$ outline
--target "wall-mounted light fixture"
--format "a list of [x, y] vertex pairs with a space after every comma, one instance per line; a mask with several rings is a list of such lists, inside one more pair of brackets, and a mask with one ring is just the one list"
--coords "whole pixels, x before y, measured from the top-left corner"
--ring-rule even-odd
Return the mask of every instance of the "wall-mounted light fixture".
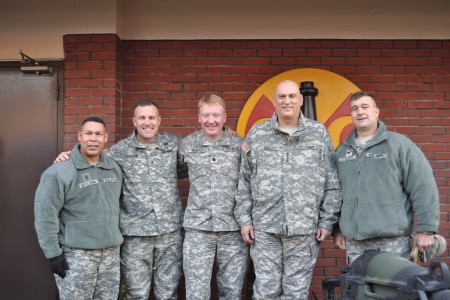
[[35, 74], [39, 75], [44, 74], [52, 74], [53, 72], [53, 67], [43, 65], [39, 65], [39, 62], [38, 62], [32, 58], [22, 52], [22, 50], [19, 50], [19, 54], [20, 54], [22, 58], [21, 62], [22, 64], [20, 67], [20, 71], [25, 74]]

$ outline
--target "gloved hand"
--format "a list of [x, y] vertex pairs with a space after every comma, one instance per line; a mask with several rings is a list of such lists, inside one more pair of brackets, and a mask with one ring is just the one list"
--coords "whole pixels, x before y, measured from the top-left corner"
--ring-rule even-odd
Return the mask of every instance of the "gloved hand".
[[66, 270], [69, 270], [69, 267], [63, 253], [61, 255], [54, 258], [48, 259], [50, 264], [51, 269], [53, 273], [58, 275], [62, 278], [64, 278], [66, 275]]

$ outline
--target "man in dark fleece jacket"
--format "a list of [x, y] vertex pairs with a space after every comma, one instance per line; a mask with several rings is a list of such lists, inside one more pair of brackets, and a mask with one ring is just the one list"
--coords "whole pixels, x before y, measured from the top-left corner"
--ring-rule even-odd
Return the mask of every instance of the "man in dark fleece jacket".
[[[346, 249], [348, 264], [352, 263], [365, 250], [373, 248], [392, 252], [406, 258], [410, 255], [411, 247], [416, 247], [420, 251], [423, 263], [432, 256], [441, 254], [446, 249], [446, 240], [437, 234], [439, 223], [439, 196], [432, 169], [423, 153], [411, 140], [400, 134], [387, 131], [384, 123], [378, 120], [379, 110], [372, 94], [360, 91], [353, 94], [350, 100], [352, 121], [355, 128], [338, 148], [336, 154], [338, 173], [342, 188], [343, 202], [339, 223], [339, 228], [335, 234], [335, 245], [341, 249]], [[413, 222], [416, 215], [416, 224]], [[412, 236], [413, 242], [409, 242]]]

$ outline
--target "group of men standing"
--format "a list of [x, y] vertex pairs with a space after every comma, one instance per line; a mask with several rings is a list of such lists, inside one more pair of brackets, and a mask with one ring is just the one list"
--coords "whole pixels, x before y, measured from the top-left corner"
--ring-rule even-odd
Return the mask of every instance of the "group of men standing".
[[[385, 125], [378, 119], [378, 110], [373, 95], [359, 91], [351, 97], [351, 114], [355, 128], [344, 143], [335, 151], [327, 130], [321, 123], [304, 117], [300, 110], [303, 100], [296, 82], [285, 80], [277, 85], [273, 101], [276, 110], [271, 119], [252, 126], [245, 140], [225, 128], [226, 116], [225, 100], [215, 95], [206, 96], [198, 102], [198, 119], [201, 129], [180, 141], [176, 136], [158, 131], [161, 120], [157, 105], [148, 99], [141, 102], [135, 107], [133, 120], [135, 133], [103, 152], [107, 137], [105, 125], [101, 119], [89, 118], [84, 121], [78, 136], [79, 142], [70, 153], [62, 153], [57, 159], [66, 161], [53, 165], [44, 172], [36, 193], [35, 206], [35, 225], [39, 241], [54, 273], [61, 299], [116, 299], [119, 291], [119, 268], [126, 287], [126, 299], [148, 299], [152, 280], [156, 299], [177, 299], [178, 283], [183, 270], [186, 283], [186, 299], [209, 299], [213, 263], [217, 262], [217, 281], [220, 299], [240, 299], [250, 254], [255, 270], [254, 299], [307, 299], [309, 289], [320, 243], [333, 233], [337, 248], [346, 249], [349, 264], [366, 249], [374, 247], [408, 256], [411, 246], [417, 245], [421, 252], [443, 252], [445, 239], [437, 235], [439, 220], [439, 202], [437, 189], [431, 168], [422, 152], [404, 136], [386, 131]], [[191, 183], [184, 217], [176, 180], [187, 177]]]

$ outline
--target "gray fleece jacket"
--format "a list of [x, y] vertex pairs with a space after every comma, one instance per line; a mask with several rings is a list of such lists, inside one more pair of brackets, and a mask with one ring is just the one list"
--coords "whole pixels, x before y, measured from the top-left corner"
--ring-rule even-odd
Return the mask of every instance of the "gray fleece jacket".
[[354, 129], [336, 151], [336, 158], [339, 178], [342, 186], [343, 202], [339, 223], [340, 229], [348, 240], [362, 240], [370, 238], [391, 237], [410, 234], [414, 229], [414, 213], [417, 217], [417, 232], [433, 231], [437, 233], [439, 222], [439, 198], [438, 191], [431, 167], [421, 150], [410, 140], [403, 135], [387, 131], [383, 122], [379, 121], [377, 134], [364, 146], [360, 154], [358, 153], [355, 140], [356, 136]]
[[38, 187], [36, 191], [34, 208], [35, 216], [35, 227], [40, 245], [47, 258], [53, 258], [62, 254], [62, 246], [83, 249], [102, 249], [119, 245], [124, 241], [119, 228], [119, 205], [122, 183], [122, 175], [119, 166], [110, 158], [102, 154], [99, 161], [96, 165], [91, 165], [81, 154], [79, 150], [79, 143], [72, 150], [70, 160], [52, 165], [43, 173]]

